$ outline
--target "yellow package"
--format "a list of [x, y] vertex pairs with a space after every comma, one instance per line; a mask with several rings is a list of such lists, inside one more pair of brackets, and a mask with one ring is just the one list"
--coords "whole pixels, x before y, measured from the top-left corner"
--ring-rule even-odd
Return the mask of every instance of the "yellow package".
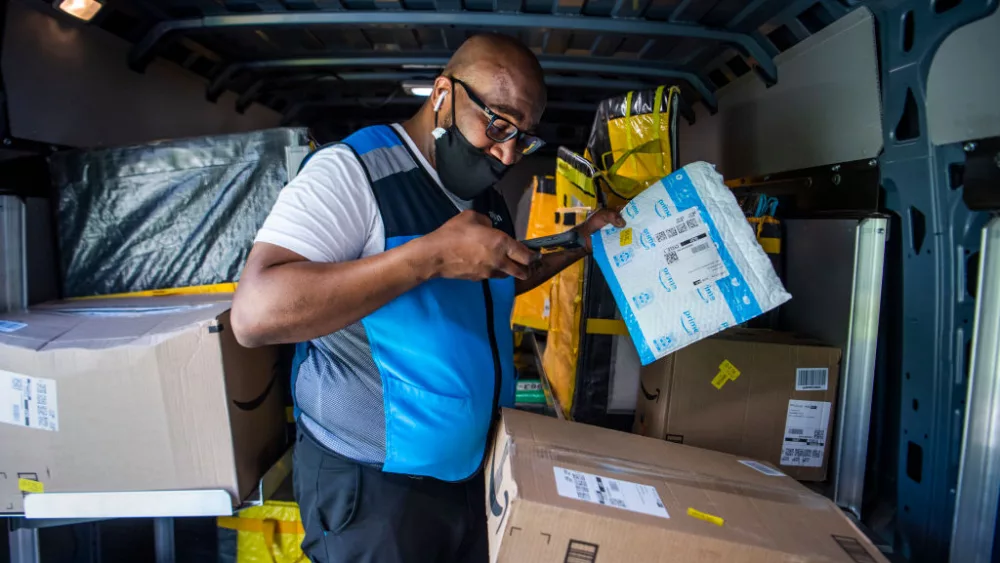
[[678, 108], [680, 92], [678, 88], [661, 86], [654, 91], [636, 91], [601, 102], [592, 128], [586, 156], [595, 162], [610, 186], [609, 206], [620, 206], [650, 185], [673, 172], [677, 165], [676, 136]]
[[275, 501], [267, 501], [262, 505], [241, 510], [236, 517], [217, 517], [217, 525], [221, 528], [237, 531], [237, 547], [236, 562], [241, 563], [303, 563], [308, 561], [301, 549], [301, 543], [305, 534], [297, 504], [293, 502]]
[[[555, 180], [551, 177], [535, 177], [533, 181], [533, 189], [526, 234], [528, 239], [561, 233], [566, 228], [557, 224], [556, 215], [558, 204], [555, 188]], [[529, 291], [516, 296], [511, 320], [512, 324], [540, 330], [549, 330], [551, 278]]]
[[[576, 386], [577, 364], [579, 353], [582, 306], [582, 292], [585, 261], [580, 260], [567, 268], [554, 277], [551, 292], [551, 312], [548, 337], [542, 360], [543, 369], [551, 387], [552, 391], [562, 408], [566, 418], [570, 420]], [[572, 208], [559, 210], [562, 216], [575, 217], [579, 221], [586, 217], [589, 208]]]

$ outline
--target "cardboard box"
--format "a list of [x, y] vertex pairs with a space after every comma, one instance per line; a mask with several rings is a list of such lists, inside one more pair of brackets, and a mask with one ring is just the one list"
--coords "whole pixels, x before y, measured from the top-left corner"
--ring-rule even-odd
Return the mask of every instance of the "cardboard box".
[[495, 563], [600, 563], [604, 562], [767, 563], [788, 562], [877, 563], [886, 561], [874, 546], [832, 502], [763, 463], [721, 453], [507, 409], [497, 433], [486, 485], [491, 561]]
[[282, 388], [286, 371], [280, 366], [276, 347], [245, 349], [238, 345], [228, 324], [229, 294], [215, 295], [69, 301], [41, 305], [27, 313], [0, 315], [0, 473], [0, 513], [17, 513], [23, 510], [19, 478], [42, 482], [45, 493], [196, 489], [224, 489], [232, 496], [234, 505], [251, 493], [260, 477], [287, 448]]
[[771, 462], [788, 475], [803, 481], [821, 481], [826, 478], [837, 398], [840, 350], [815, 344], [788, 334], [762, 330], [733, 329], [722, 335], [701, 341], [642, 368], [634, 430], [638, 434]]

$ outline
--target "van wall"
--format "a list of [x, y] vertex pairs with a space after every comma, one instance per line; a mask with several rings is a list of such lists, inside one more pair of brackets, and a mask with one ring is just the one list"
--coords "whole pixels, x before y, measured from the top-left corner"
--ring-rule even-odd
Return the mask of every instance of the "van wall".
[[98, 28], [75, 22], [58, 20], [35, 10], [27, 0], [9, 0], [3, 40], [2, 69], [8, 97], [8, 112], [13, 137], [61, 145], [84, 147], [132, 144], [158, 139], [238, 132], [278, 126], [280, 119], [279, 113], [255, 104], [243, 116], [234, 111], [235, 95], [227, 92], [215, 105], [205, 100], [205, 81], [172, 63], [156, 59], [142, 75], [132, 71], [127, 66], [128, 43]]
[[859, 8], [774, 58], [778, 68], [778, 83], [769, 88], [754, 73], [748, 73], [718, 90], [719, 111], [713, 117], [700, 104], [696, 105], [697, 119], [693, 126], [682, 120], [679, 126], [679, 153], [681, 165], [701, 160], [713, 163], [726, 178], [756, 176], [876, 157], [882, 148], [881, 110], [874, 19], [869, 9]]

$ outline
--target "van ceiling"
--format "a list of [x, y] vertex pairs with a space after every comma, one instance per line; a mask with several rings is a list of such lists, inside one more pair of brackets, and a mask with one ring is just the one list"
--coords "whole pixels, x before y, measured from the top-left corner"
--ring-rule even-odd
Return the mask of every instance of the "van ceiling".
[[398, 121], [411, 115], [424, 99], [407, 95], [401, 86], [404, 81], [427, 81], [438, 75], [449, 55], [467, 36], [487, 30], [518, 37], [539, 55], [549, 87], [549, 103], [539, 131], [552, 148], [561, 144], [577, 147], [585, 144], [596, 103], [620, 92], [666, 84], [681, 87], [683, 117], [693, 122], [695, 102], [714, 112], [717, 90], [748, 72], [771, 84], [780, 78], [773, 58], [846, 13], [850, 8], [835, 0], [227, 0], [110, 0], [91, 23], [132, 43], [128, 64], [139, 73], [157, 56], [174, 62], [207, 79], [206, 96], [215, 102], [226, 89], [239, 95], [233, 111], [242, 112], [254, 102], [283, 113], [285, 123], [308, 125], [321, 141], [334, 140], [364, 125]]

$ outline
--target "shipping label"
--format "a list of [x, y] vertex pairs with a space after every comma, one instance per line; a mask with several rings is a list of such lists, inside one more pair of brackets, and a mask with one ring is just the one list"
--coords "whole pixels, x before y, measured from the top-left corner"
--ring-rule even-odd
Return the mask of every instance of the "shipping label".
[[59, 431], [56, 381], [51, 379], [31, 377], [7, 371], [0, 370], [0, 422], [31, 428], [53, 431]]
[[661, 249], [665, 267], [675, 284], [681, 288], [698, 289], [729, 275], [714, 243], [709, 235], [706, 224], [701, 220], [698, 208], [692, 208], [664, 220], [656, 228], [661, 229], [653, 234], [649, 246]]
[[579, 471], [562, 468], [555, 466], [554, 471], [557, 490], [560, 496], [613, 507], [658, 517], [666, 518], [670, 517], [657, 491], [653, 486], [610, 478]]
[[831, 402], [794, 400], [789, 400], [780, 464], [789, 466], [818, 467], [822, 466], [825, 447], [827, 440], [827, 429], [829, 421], [831, 406]]

